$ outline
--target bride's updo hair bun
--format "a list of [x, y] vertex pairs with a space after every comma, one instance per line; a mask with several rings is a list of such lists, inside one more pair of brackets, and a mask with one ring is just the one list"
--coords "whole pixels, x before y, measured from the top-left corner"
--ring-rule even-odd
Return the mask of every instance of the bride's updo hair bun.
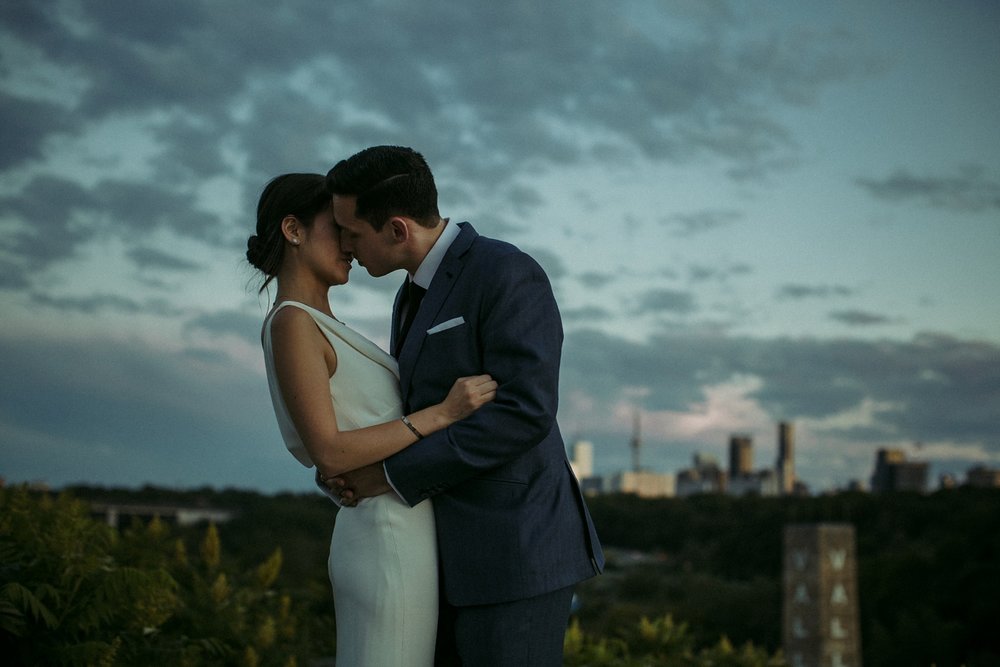
[[247, 261], [264, 275], [265, 279], [258, 292], [262, 292], [278, 273], [284, 259], [285, 239], [281, 231], [281, 221], [288, 216], [294, 216], [307, 228], [311, 226], [316, 215], [326, 210], [331, 204], [331, 197], [325, 189], [325, 176], [318, 174], [293, 173], [277, 176], [266, 185], [261, 195], [257, 209], [256, 233], [248, 238], [246, 255]]
[[259, 270], [263, 270], [262, 266], [264, 262], [264, 245], [259, 236], [255, 234], [249, 237], [247, 241], [247, 246], [246, 257], [248, 262], [253, 266]]

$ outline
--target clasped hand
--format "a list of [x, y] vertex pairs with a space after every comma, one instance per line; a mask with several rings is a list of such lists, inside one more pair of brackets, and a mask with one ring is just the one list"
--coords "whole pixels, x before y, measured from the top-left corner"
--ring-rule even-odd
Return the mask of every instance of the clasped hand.
[[342, 506], [353, 507], [362, 499], [373, 497], [392, 491], [392, 487], [388, 484], [382, 462], [377, 462], [331, 478], [325, 478], [317, 470], [317, 478], [318, 482], [338, 495]]

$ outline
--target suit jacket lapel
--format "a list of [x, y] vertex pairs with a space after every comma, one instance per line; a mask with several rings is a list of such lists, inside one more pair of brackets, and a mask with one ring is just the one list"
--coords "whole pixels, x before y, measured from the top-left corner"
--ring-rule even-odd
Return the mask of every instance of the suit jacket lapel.
[[[413, 379], [412, 373], [426, 337], [426, 332], [431, 326], [455, 285], [467, 258], [467, 253], [478, 234], [468, 222], [458, 223], [461, 230], [446, 253], [432, 280], [398, 358], [400, 373], [401, 390], [405, 403], [409, 396]], [[398, 315], [394, 307], [394, 331]]]

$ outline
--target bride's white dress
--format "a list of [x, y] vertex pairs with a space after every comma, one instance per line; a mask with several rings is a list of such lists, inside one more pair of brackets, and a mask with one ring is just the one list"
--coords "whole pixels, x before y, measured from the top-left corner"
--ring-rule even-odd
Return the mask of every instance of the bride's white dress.
[[[337, 515], [330, 547], [329, 570], [334, 596], [337, 630], [336, 667], [429, 667], [433, 662], [438, 606], [437, 559], [433, 510], [429, 500], [410, 508], [393, 493], [361, 501], [355, 508], [341, 508]], [[272, 403], [285, 444], [298, 461], [309, 467], [314, 466], [293, 425], [276, 382], [270, 331], [272, 315], [285, 306], [298, 307], [310, 314], [337, 354], [337, 368], [329, 384], [339, 430], [350, 430], [392, 421], [402, 416], [396, 361], [375, 344], [326, 314], [298, 302], [285, 301], [278, 305], [265, 320], [263, 330], [264, 357]]]

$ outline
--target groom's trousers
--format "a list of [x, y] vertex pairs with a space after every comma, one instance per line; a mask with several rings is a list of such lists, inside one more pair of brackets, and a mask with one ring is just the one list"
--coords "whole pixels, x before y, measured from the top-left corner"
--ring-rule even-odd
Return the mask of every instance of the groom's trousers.
[[441, 599], [435, 665], [441, 667], [562, 667], [563, 645], [569, 618], [574, 587], [570, 586], [553, 592], [526, 599], [491, 605], [454, 607]]

